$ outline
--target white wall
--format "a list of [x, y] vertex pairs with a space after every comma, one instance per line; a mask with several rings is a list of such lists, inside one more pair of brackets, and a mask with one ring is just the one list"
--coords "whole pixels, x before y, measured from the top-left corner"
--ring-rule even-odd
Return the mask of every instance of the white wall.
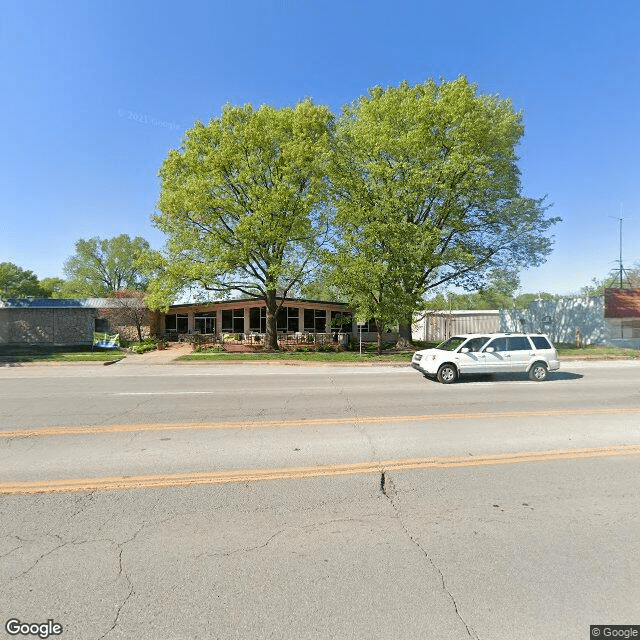
[[619, 328], [619, 320], [612, 319], [604, 320], [604, 296], [593, 296], [589, 297], [569, 297], [552, 300], [533, 301], [527, 310], [500, 310], [500, 323], [502, 331], [527, 331], [547, 333], [553, 342], [574, 344], [576, 340], [576, 330], [580, 330], [583, 344], [594, 344], [640, 348], [640, 339], [622, 338]]

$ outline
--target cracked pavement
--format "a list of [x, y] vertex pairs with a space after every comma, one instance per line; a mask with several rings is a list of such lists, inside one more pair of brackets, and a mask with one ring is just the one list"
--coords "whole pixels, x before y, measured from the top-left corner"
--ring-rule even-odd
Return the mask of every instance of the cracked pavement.
[[[556, 386], [513, 382], [443, 387], [402, 370], [368, 371], [314, 370], [185, 367], [165, 368], [159, 365], [116, 375], [115, 368], [63, 369], [51, 374], [0, 372], [0, 430], [66, 425], [149, 424], [153, 429], [0, 438], [0, 477], [15, 480], [216, 470], [288, 468], [367, 461], [368, 473], [174, 487], [0, 496], [0, 639], [10, 616], [29, 622], [52, 620], [63, 625], [63, 640], [294, 639], [519, 640], [586, 637], [590, 625], [606, 620], [640, 621], [640, 498], [640, 467], [635, 456], [461, 467], [443, 466], [400, 471], [385, 469], [385, 461], [427, 455], [481, 456], [493, 452], [632, 443], [640, 440], [636, 412], [614, 412], [636, 398], [640, 379], [633, 371], [592, 382], [569, 376]], [[560, 409], [567, 404], [597, 408], [593, 416], [520, 417], [398, 421], [383, 416], [474, 412], [547, 407]], [[181, 418], [191, 421], [240, 420], [238, 427], [178, 431], [156, 425]], [[324, 424], [325, 416], [343, 420]]]

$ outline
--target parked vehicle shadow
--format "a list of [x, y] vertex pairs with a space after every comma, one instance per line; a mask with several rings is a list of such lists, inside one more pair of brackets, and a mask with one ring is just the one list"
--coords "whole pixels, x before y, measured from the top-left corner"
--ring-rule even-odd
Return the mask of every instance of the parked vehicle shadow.
[[[462, 384], [475, 382], [506, 381], [518, 381], [529, 382], [531, 381], [526, 373], [498, 373], [494, 374], [480, 374], [464, 375], [459, 377], [456, 384]], [[585, 375], [566, 371], [557, 371], [548, 374], [548, 379], [544, 382], [539, 384], [551, 383], [562, 380], [573, 380], [582, 379]], [[436, 377], [424, 376], [429, 381], [439, 384]]]

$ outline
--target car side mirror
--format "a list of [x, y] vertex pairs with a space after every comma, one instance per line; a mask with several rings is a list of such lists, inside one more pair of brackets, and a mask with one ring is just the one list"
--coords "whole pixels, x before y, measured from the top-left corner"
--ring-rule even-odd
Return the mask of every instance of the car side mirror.
[[469, 348], [465, 347], [464, 347], [460, 349], [460, 353], [467, 353], [469, 352]]
[[494, 347], [490, 347], [492, 346], [488, 347], [485, 350], [486, 353], [493, 353], [495, 351]]

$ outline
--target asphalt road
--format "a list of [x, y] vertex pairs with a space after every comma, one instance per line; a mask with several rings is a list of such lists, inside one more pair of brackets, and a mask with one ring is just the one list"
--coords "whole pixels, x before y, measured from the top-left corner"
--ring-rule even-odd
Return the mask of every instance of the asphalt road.
[[256, 365], [72, 366], [4, 367], [0, 377], [0, 616], [37, 623], [51, 619], [63, 626], [62, 638], [185, 638], [589, 638], [589, 624], [640, 624], [640, 496], [640, 365], [633, 363], [573, 363], [543, 384], [521, 378], [473, 379], [448, 387], [425, 379], [411, 368]]

